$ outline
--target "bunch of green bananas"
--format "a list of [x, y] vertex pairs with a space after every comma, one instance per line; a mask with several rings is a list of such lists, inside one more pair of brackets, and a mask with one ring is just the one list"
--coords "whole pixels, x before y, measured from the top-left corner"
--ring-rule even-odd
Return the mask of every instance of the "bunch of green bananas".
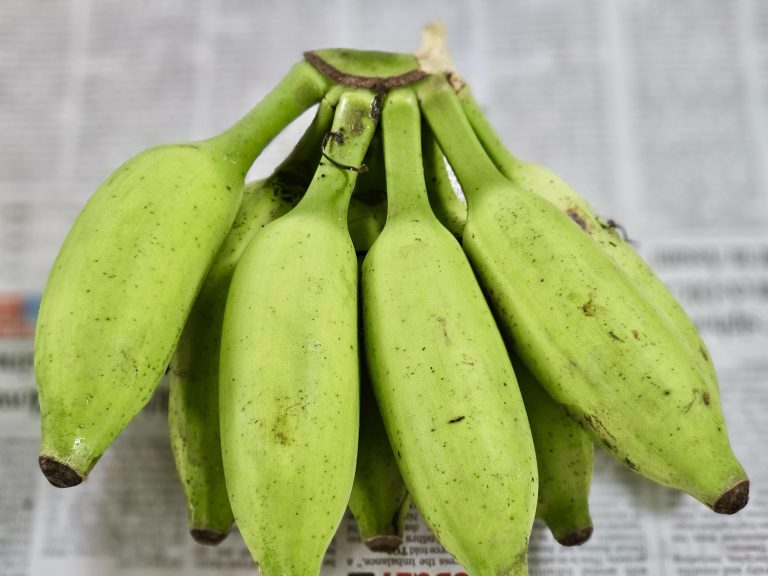
[[[145, 150], [116, 170], [89, 200], [62, 246], [45, 288], [37, 324], [35, 362], [43, 425], [39, 464], [50, 483], [60, 487], [79, 485], [111, 442], [145, 404], [170, 364], [170, 422], [172, 448], [187, 501], [191, 534], [201, 543], [221, 542], [235, 521], [264, 575], [315, 574], [348, 505], [357, 519], [364, 542], [373, 550], [392, 551], [401, 543], [404, 517], [412, 501], [445, 548], [473, 575], [526, 575], [528, 538], [535, 515], [544, 520], [562, 545], [582, 544], [593, 532], [588, 505], [594, 441], [639, 474], [688, 493], [719, 513], [732, 514], [746, 505], [749, 483], [729, 444], [713, 365], [698, 332], [670, 293], [625, 240], [551, 170], [513, 158], [499, 142], [464, 83], [452, 69], [439, 33], [432, 33], [418, 57], [345, 50], [312, 51], [243, 119], [214, 139]], [[316, 116], [291, 154], [266, 180], [245, 184], [245, 173], [269, 141], [303, 111], [317, 104]], [[459, 179], [466, 203], [456, 195], [446, 169], [446, 159]]]

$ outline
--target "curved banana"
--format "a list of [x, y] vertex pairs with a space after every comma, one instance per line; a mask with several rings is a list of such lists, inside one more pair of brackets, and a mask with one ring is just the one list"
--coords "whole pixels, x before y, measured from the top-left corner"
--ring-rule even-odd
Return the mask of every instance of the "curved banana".
[[36, 327], [35, 366], [41, 411], [41, 438], [39, 464], [48, 481], [59, 487], [79, 485], [110, 443], [147, 402], [166, 369], [194, 299], [215, 254], [227, 234], [239, 206], [246, 172], [265, 145], [299, 114], [322, 97], [330, 82], [304, 61], [294, 67], [278, 86], [233, 127], [213, 138], [199, 142], [159, 146], [140, 153], [119, 167], [90, 198], [62, 245], [44, 289]]
[[484, 116], [469, 87], [466, 83], [457, 93], [463, 109], [483, 147], [500, 172], [519, 186], [545, 198], [565, 213], [575, 222], [606, 251], [644, 294], [666, 316], [685, 341], [691, 353], [706, 371], [708, 391], [711, 395], [719, 397], [719, 389], [715, 369], [707, 348], [696, 326], [666, 286], [645, 261], [617, 230], [616, 226], [600, 217], [584, 198], [569, 186], [566, 182], [545, 166], [520, 160], [510, 154]]
[[346, 510], [354, 478], [359, 414], [359, 391], [357, 313], [357, 260], [347, 227], [347, 206], [358, 174], [349, 168], [359, 167], [375, 129], [372, 113], [373, 92], [354, 89], [342, 95], [336, 110], [329, 144], [305, 196], [294, 209], [265, 227], [249, 244], [233, 275], [225, 311], [221, 350], [220, 413], [223, 463], [230, 501], [240, 532], [264, 576], [317, 575], [326, 549]]
[[589, 539], [593, 531], [588, 502], [593, 465], [594, 445], [590, 436], [558, 405], [552, 400], [521, 361], [512, 354], [513, 365], [525, 406], [535, 447], [539, 478], [539, 489], [536, 516], [545, 522], [556, 540], [564, 546], [581, 545]]
[[682, 489], [719, 513], [734, 513], [747, 504], [749, 481], [730, 446], [718, 397], [709, 392], [709, 376], [669, 321], [602, 248], [570, 218], [546, 200], [519, 187], [498, 172], [476, 137], [452, 88], [443, 76], [434, 76], [419, 85], [419, 96], [426, 116], [468, 199], [468, 217], [463, 236], [464, 247], [516, 352], [553, 398], [595, 436], [606, 450], [638, 472], [660, 483]]
[[[535, 515], [546, 522], [557, 541], [566, 546], [581, 545], [590, 538], [593, 530], [588, 505], [594, 450], [591, 437], [551, 399], [517, 357], [511, 352], [511, 359], [525, 405], [534, 442], [539, 478], [538, 501]], [[428, 195], [436, 216], [456, 237], [461, 238], [466, 218], [466, 206], [455, 193], [447, 175], [441, 150], [430, 133], [426, 138], [423, 133], [424, 164]]]
[[186, 497], [190, 532], [193, 538], [203, 544], [217, 544], [225, 538], [233, 522], [223, 471], [219, 419], [219, 361], [221, 328], [230, 280], [236, 264], [251, 238], [263, 227], [292, 208], [305, 192], [320, 156], [320, 145], [331, 124], [334, 104], [327, 95], [320, 105], [313, 121], [294, 150], [269, 178], [248, 184], [244, 190], [241, 205], [230, 231], [219, 251], [191, 310], [171, 363], [169, 405], [169, 422], [171, 446], [180, 480]]
[[410, 506], [410, 498], [391, 447], [372, 388], [363, 354], [361, 354], [361, 395], [360, 426], [356, 469], [354, 481], [348, 505], [358, 524], [362, 540], [369, 550], [392, 553], [401, 545], [405, 518]]
[[[593, 530], [588, 505], [594, 450], [591, 437], [550, 398], [518, 358], [511, 352], [511, 359], [525, 405], [534, 442], [539, 478], [538, 499], [536, 515], [546, 523], [558, 542], [566, 546], [581, 545], [590, 538]], [[425, 174], [429, 199], [436, 216], [457, 238], [461, 238], [466, 218], [466, 206], [455, 193], [444, 165], [442, 152], [431, 134], [426, 136], [422, 132]]]
[[533, 443], [512, 367], [494, 320], [459, 244], [434, 216], [428, 202], [421, 164], [420, 118], [414, 93], [399, 89], [388, 94], [383, 109], [383, 129], [389, 205], [386, 226], [364, 260], [362, 287], [365, 349], [376, 398], [402, 474], [414, 502], [441, 543], [472, 574], [527, 574], [526, 549], [536, 506], [537, 475]]

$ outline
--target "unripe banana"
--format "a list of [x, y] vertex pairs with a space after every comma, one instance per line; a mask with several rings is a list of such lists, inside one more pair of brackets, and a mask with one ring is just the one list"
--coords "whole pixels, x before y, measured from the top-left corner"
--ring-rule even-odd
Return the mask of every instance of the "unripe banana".
[[463, 112], [458, 98], [443, 76], [435, 76], [419, 85], [422, 107], [440, 145], [454, 169], [468, 201], [468, 217], [462, 242], [513, 348], [547, 391], [591, 432], [611, 454], [645, 476], [689, 493], [719, 513], [734, 513], [746, 505], [749, 483], [730, 446], [718, 397], [709, 392], [709, 375], [692, 355], [676, 329], [603, 249], [585, 234], [575, 222], [544, 199], [525, 190], [503, 177], [486, 155]]
[[354, 481], [348, 505], [358, 524], [363, 542], [370, 550], [392, 553], [401, 545], [405, 518], [410, 506], [410, 499], [389, 441], [371, 385], [363, 353], [361, 355], [361, 406], [357, 461]]
[[[361, 393], [361, 408], [357, 460], [354, 482], [348, 505], [358, 524], [362, 541], [370, 550], [393, 553], [401, 545], [405, 518], [410, 506], [410, 499], [396, 462], [372, 391], [364, 354], [360, 354]], [[365, 161], [368, 171], [365, 178], [358, 178], [350, 203], [348, 217], [349, 232], [358, 255], [359, 269], [365, 255], [381, 232], [386, 221], [386, 182], [382, 143], [378, 129], [366, 154]]]
[[167, 367], [189, 311], [215, 254], [227, 233], [240, 204], [245, 175], [256, 156], [282, 128], [322, 96], [329, 82], [307, 63], [299, 63], [269, 95], [232, 128], [211, 139], [194, 143], [159, 146], [140, 153], [118, 168], [91, 197], [71, 229], [55, 261], [43, 293], [36, 330], [35, 367], [41, 410], [40, 467], [50, 482], [59, 488], [81, 483], [106, 448], [149, 399]]
[[220, 410], [223, 462], [230, 501], [240, 532], [264, 576], [317, 574], [327, 547], [346, 510], [354, 478], [359, 414], [359, 392], [357, 314], [357, 260], [347, 227], [347, 208], [357, 175], [350, 167], [359, 167], [376, 126], [371, 114], [374, 93], [364, 90], [344, 92], [337, 107], [325, 159], [321, 161], [306, 195], [293, 210], [265, 227], [249, 244], [233, 275], [226, 306], [222, 335]]
[[584, 198], [569, 186], [566, 182], [545, 166], [520, 160], [510, 154], [484, 116], [469, 87], [466, 83], [458, 92], [463, 109], [483, 147], [500, 172], [519, 186], [548, 200], [571, 218], [605, 250], [645, 295], [668, 318], [706, 372], [709, 394], [720, 397], [716, 373], [709, 353], [695, 325], [666, 286], [612, 223], [600, 217]]
[[439, 541], [472, 575], [527, 574], [526, 549], [536, 506], [537, 478], [534, 449], [523, 404], [503, 341], [469, 265], [456, 240], [434, 217], [427, 198], [421, 163], [420, 119], [415, 98], [411, 91], [399, 90], [389, 93], [383, 108], [383, 130], [389, 206], [386, 226], [364, 261], [362, 283], [365, 349], [377, 401], [402, 474], [414, 502]]
[[[547, 395], [521, 361], [512, 352], [511, 359], [524, 401], [534, 442], [539, 478], [538, 501], [535, 515], [546, 522], [557, 541], [566, 546], [579, 545], [587, 541], [593, 532], [588, 506], [594, 451], [592, 438]], [[431, 134], [425, 136], [423, 131], [424, 166], [429, 199], [436, 216], [456, 237], [461, 238], [466, 218], [466, 205], [455, 193], [444, 164], [442, 152]]]
[[190, 531], [194, 539], [203, 544], [217, 544], [225, 538], [233, 522], [223, 471], [219, 419], [219, 362], [221, 329], [229, 284], [236, 264], [251, 238], [263, 227], [292, 208], [305, 192], [319, 158], [322, 139], [330, 127], [333, 114], [332, 103], [327, 96], [320, 105], [312, 123], [289, 157], [267, 179], [251, 183], [245, 187], [241, 204], [231, 229], [220, 249], [193, 306], [171, 363], [169, 406], [169, 422], [171, 445], [177, 469], [186, 498]]
[[581, 545], [589, 539], [593, 530], [588, 503], [593, 465], [594, 445], [590, 436], [563, 409], [552, 400], [521, 361], [513, 355], [513, 365], [525, 406], [535, 446], [539, 478], [539, 489], [536, 516], [546, 523], [556, 540], [561, 544], [567, 546]]
[[[593, 445], [591, 437], [548, 396], [521, 362], [513, 355], [513, 366], [525, 404], [534, 443], [539, 477], [538, 501], [535, 515], [547, 524], [557, 541], [566, 546], [584, 544], [592, 534], [592, 525], [588, 507], [589, 490], [593, 464]], [[430, 202], [437, 217], [457, 238], [461, 238], [466, 218], [466, 206], [455, 193], [444, 165], [442, 152], [431, 134], [422, 132], [425, 174]]]

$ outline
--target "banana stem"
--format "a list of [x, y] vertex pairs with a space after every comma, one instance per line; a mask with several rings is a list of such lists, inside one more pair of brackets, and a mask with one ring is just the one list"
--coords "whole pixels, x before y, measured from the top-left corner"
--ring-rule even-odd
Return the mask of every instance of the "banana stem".
[[425, 121], [422, 125], [422, 151], [425, 177], [427, 185], [427, 191], [430, 203], [436, 216], [455, 237], [461, 238], [467, 214], [467, 208], [464, 202], [457, 196], [445, 165], [444, 155]]
[[463, 110], [460, 101], [445, 77], [441, 75], [434, 75], [419, 85], [417, 91], [422, 110], [440, 146], [452, 167], [469, 201], [487, 187], [497, 184], [509, 185], [505, 177], [500, 173], [483, 148]]
[[297, 117], [321, 99], [331, 86], [331, 81], [304, 60], [295, 64], [279, 84], [234, 125], [220, 134], [205, 141], [204, 144], [219, 150], [237, 169], [245, 174], [266, 145]]
[[324, 137], [332, 125], [335, 107], [339, 101], [341, 87], [334, 87], [320, 101], [313, 120], [291, 152], [275, 169], [269, 179], [275, 179], [285, 185], [297, 184], [306, 189], [321, 157], [320, 147]]
[[398, 89], [389, 93], [384, 102], [382, 124], [386, 178], [387, 182], [388, 221], [394, 218], [417, 214], [421, 216], [425, 214], [432, 214], [427, 194], [422, 163], [420, 114], [416, 98], [412, 91], [407, 89]]
[[374, 92], [364, 89], [354, 89], [345, 92], [341, 95], [334, 117], [332, 128], [323, 151], [325, 158], [321, 160], [306, 194], [294, 210], [298, 213], [305, 211], [331, 211], [346, 228], [349, 201], [366, 152], [375, 132], [377, 119], [373, 113]]
[[469, 86], [466, 84], [456, 93], [465, 114], [474, 132], [492, 161], [501, 173], [508, 178], [512, 179], [517, 170], [523, 167], [525, 163], [511, 154], [501, 141], [497, 133], [490, 124], [480, 108]]

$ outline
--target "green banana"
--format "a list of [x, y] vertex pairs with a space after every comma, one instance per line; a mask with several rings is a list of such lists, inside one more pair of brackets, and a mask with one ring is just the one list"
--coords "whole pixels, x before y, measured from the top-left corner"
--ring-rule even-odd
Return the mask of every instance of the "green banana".
[[[362, 540], [370, 550], [393, 553], [401, 545], [405, 518], [410, 506], [410, 499], [396, 462], [372, 391], [364, 354], [360, 354], [361, 396], [361, 407], [357, 462], [353, 486], [348, 505], [358, 524]], [[364, 257], [382, 230], [386, 219], [386, 179], [380, 130], [377, 131], [366, 154], [364, 162], [368, 169], [367, 177], [358, 179], [349, 207], [348, 218], [349, 231], [358, 256], [358, 268], [360, 268]]]
[[[525, 405], [534, 442], [539, 478], [538, 502], [535, 515], [546, 522], [557, 541], [566, 546], [579, 545], [587, 541], [592, 533], [592, 525], [588, 507], [588, 501], [593, 463], [593, 443], [591, 437], [552, 400], [516, 356], [511, 352], [511, 359]], [[422, 131], [425, 173], [429, 198], [436, 216], [457, 238], [461, 238], [466, 218], [466, 206], [455, 193], [444, 165], [442, 152], [430, 133], [426, 137]]]
[[315, 118], [294, 150], [269, 178], [248, 184], [244, 189], [242, 203], [229, 233], [219, 251], [191, 310], [171, 363], [169, 405], [169, 422], [171, 445], [177, 469], [186, 498], [190, 531], [194, 539], [203, 544], [217, 544], [225, 538], [233, 522], [222, 466], [219, 418], [219, 363], [221, 327], [231, 277], [237, 262], [250, 239], [263, 227], [292, 208], [305, 192], [320, 156], [321, 141], [331, 124], [334, 104], [327, 96], [319, 105]]
[[501, 173], [521, 187], [542, 196], [568, 215], [607, 252], [636, 285], [670, 321], [685, 341], [690, 351], [706, 372], [709, 395], [720, 397], [716, 373], [708, 350], [695, 325], [666, 286], [631, 245], [617, 230], [615, 225], [599, 216], [587, 201], [558, 176], [545, 166], [520, 160], [510, 154], [484, 116], [469, 87], [466, 83], [458, 92], [464, 111], [485, 150]]
[[426, 122], [422, 122], [422, 143], [424, 170], [428, 196], [430, 204], [437, 218], [457, 239], [461, 239], [467, 211], [466, 205], [457, 195], [450, 180], [442, 152]]
[[[534, 442], [539, 478], [538, 501], [535, 515], [546, 522], [557, 541], [566, 546], [579, 545], [587, 541], [593, 532], [588, 507], [588, 501], [593, 462], [593, 445], [591, 437], [548, 396], [521, 362], [512, 353], [511, 358], [525, 405]], [[466, 205], [456, 194], [450, 182], [443, 160], [442, 152], [431, 134], [426, 135], [422, 131], [425, 173], [429, 198], [436, 216], [457, 238], [461, 238], [466, 218]]]
[[393, 553], [401, 544], [405, 519], [410, 506], [410, 498], [388, 439], [386, 432], [372, 388], [363, 354], [361, 354], [361, 404], [357, 462], [354, 481], [348, 505], [358, 524], [363, 542], [370, 550]]
[[220, 412], [223, 462], [230, 501], [240, 532], [264, 576], [318, 573], [326, 549], [346, 509], [354, 478], [359, 414], [359, 390], [357, 316], [357, 260], [347, 227], [347, 207], [358, 174], [352, 168], [359, 166], [376, 127], [371, 114], [374, 94], [364, 89], [344, 92], [336, 109], [329, 145], [304, 198], [294, 209], [265, 227], [249, 244], [234, 272], [225, 310], [221, 350]]
[[436, 75], [418, 85], [422, 108], [468, 199], [468, 216], [463, 235], [463, 245], [513, 348], [552, 397], [596, 437], [607, 451], [640, 473], [663, 484], [683, 490], [719, 513], [734, 513], [747, 504], [749, 485], [747, 476], [731, 450], [718, 397], [709, 392], [708, 376], [670, 322], [606, 253], [573, 220], [544, 199], [521, 188], [498, 172], [476, 137], [451, 86], [442, 75]]
[[522, 362], [513, 353], [512, 362], [526, 409], [535, 447], [539, 478], [539, 489], [536, 516], [544, 521], [558, 542], [566, 546], [581, 545], [589, 539], [593, 530], [588, 504], [593, 463], [594, 445], [590, 436], [558, 405], [551, 399]]
[[527, 574], [526, 550], [536, 505], [537, 477], [534, 449], [523, 404], [504, 344], [470, 267], [455, 238], [439, 223], [429, 206], [421, 164], [420, 120], [415, 96], [409, 90], [395, 90], [388, 94], [383, 107], [383, 131], [389, 212], [385, 228], [364, 260], [362, 282], [365, 351], [376, 398], [400, 469], [414, 502], [441, 543], [472, 574]]
[[91, 197], [71, 229], [55, 261], [42, 296], [35, 339], [35, 367], [41, 411], [40, 468], [52, 485], [63, 487], [78, 485], [118, 434], [149, 399], [167, 367], [189, 311], [214, 255], [228, 232], [240, 204], [245, 175], [257, 155], [282, 128], [323, 96], [330, 82], [306, 62], [296, 64], [279, 85], [234, 126], [215, 137], [200, 142], [159, 146], [140, 153], [119, 167]]

